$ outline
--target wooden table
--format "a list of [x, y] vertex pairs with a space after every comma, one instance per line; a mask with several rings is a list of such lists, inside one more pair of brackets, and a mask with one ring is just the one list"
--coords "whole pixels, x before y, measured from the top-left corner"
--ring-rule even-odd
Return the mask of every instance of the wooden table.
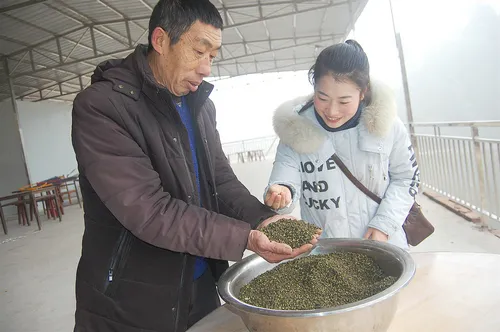
[[[388, 332], [491, 332], [500, 331], [500, 255], [493, 254], [459, 253], [412, 253], [417, 265], [417, 272], [413, 280], [400, 294], [398, 310]], [[224, 305], [191, 328], [188, 332], [248, 332], [239, 317], [231, 313]]]
[[[38, 210], [38, 201], [45, 200], [49, 196], [53, 196], [55, 202], [57, 214], [59, 221], [63, 221], [61, 215], [63, 212], [62, 208], [62, 204], [60, 201], [58, 193], [58, 188], [57, 184], [52, 186], [42, 187], [35, 190], [31, 190], [25, 193], [29, 195], [29, 200], [30, 200], [37, 223], [39, 230], [41, 230], [41, 224], [39, 215]], [[45, 192], [54, 192], [49, 195], [41, 196], [36, 196], [36, 194]], [[48, 211], [47, 213], [48, 217], [50, 215]]]
[[[53, 185], [42, 186], [29, 190], [25, 190], [14, 192], [16, 194], [20, 194], [29, 197], [30, 209], [30, 214], [33, 213], [37, 222], [38, 228], [41, 231], [41, 224], [39, 215], [38, 210], [38, 202], [46, 199], [53, 196], [55, 202], [57, 214], [59, 221], [63, 221], [62, 220], [61, 214], [63, 214], [62, 206], [62, 202], [60, 202], [58, 191], [59, 191], [57, 183]], [[48, 195], [36, 196], [36, 194], [42, 193], [46, 193], [51, 192], [52, 193]]]

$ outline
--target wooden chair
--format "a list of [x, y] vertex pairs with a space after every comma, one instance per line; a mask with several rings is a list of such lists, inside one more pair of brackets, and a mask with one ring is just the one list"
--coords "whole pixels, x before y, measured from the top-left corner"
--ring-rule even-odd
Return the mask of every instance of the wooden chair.
[[53, 188], [53, 191], [46, 191], [44, 195], [42, 191], [39, 196], [33, 194], [31, 195], [30, 204], [30, 215], [31, 219], [35, 216], [39, 230], [41, 230], [41, 225], [38, 208], [38, 203], [41, 202], [44, 208], [44, 213], [46, 213], [48, 219], [54, 219], [59, 218], [60, 223], [62, 220], [62, 216], [63, 212], [57, 192]]
[[10, 206], [15, 206], [17, 210], [18, 220], [19, 225], [26, 225], [31, 226], [30, 221], [27, 216], [26, 205], [27, 202], [22, 195], [21, 197], [12, 197], [16, 199], [6, 203], [0, 203], [0, 219], [4, 233], [7, 235], [8, 233], [7, 225], [5, 216], [3, 212], [3, 208]]
[[[74, 179], [73, 181], [69, 182], [62, 182], [60, 186], [60, 191], [61, 203], [62, 201], [63, 203], [66, 196], [70, 206], [73, 204], [73, 200], [72, 195], [75, 194], [76, 200], [81, 208], [82, 206], [78, 187], [76, 183], [79, 179]], [[70, 186], [72, 186], [75, 188], [70, 188]]]
[[8, 231], [5, 217], [3, 211], [1, 203], [0, 205], [0, 222], [1, 222], [4, 233], [6, 236], [8, 233]]

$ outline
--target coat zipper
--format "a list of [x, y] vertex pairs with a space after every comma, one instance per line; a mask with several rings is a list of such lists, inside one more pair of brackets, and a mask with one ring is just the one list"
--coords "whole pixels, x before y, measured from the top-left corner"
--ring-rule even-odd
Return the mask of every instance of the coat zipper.
[[[187, 256], [185, 253], [183, 254], [182, 267], [180, 285], [178, 295], [176, 314], [175, 321], [174, 331], [177, 331], [179, 322], [180, 313], [181, 291], [184, 287], [185, 272], [187, 260]], [[177, 139], [179, 145], [182, 157], [189, 180], [191, 187], [190, 187], [193, 191], [193, 196], [194, 194], [194, 185], [191, 176], [189, 168], [187, 164], [185, 154], [183, 149], [181, 139]], [[188, 203], [192, 203], [190, 198]]]
[[112, 256], [109, 266], [106, 279], [104, 286], [104, 293], [107, 294], [116, 274], [118, 266], [122, 258], [128, 237], [128, 232], [123, 229], [120, 234], [120, 235], [116, 249]]
[[[206, 154], [208, 166], [210, 172], [211, 182], [213, 183], [208, 182], [212, 190], [212, 194], [215, 200], [216, 212], [219, 213], [218, 193], [217, 193], [215, 185], [215, 173], [212, 166], [211, 161], [211, 156], [209, 148], [207, 139], [202, 135], [202, 131], [200, 127], [199, 129], [200, 134], [200, 138], [204, 147], [204, 150]], [[203, 125], [202, 121], [198, 123]]]

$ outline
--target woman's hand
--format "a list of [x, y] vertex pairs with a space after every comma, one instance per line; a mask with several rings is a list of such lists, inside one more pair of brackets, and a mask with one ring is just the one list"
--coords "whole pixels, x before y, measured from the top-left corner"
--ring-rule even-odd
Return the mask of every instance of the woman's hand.
[[275, 210], [278, 210], [288, 206], [292, 199], [292, 195], [289, 188], [285, 186], [277, 184], [273, 184], [275, 185], [270, 186], [266, 194], [265, 201], [264, 199], [265, 204]]
[[373, 228], [368, 228], [368, 229], [365, 235], [364, 234], [364, 239], [370, 239], [382, 242], [387, 242], [388, 240], [388, 235], [382, 232], [377, 229]]

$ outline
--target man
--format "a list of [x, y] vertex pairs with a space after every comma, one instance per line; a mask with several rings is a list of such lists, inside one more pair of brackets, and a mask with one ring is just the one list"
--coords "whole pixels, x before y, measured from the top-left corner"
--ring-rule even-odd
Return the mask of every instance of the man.
[[208, 99], [212, 86], [202, 80], [210, 75], [212, 62], [221, 46], [222, 19], [216, 8], [207, 0], [161, 0], [154, 9], [149, 24], [149, 47], [140, 46], [125, 59], [107, 61], [98, 66], [92, 77], [92, 85], [76, 97], [73, 110], [73, 143], [79, 166], [81, 188], [85, 204], [85, 230], [76, 280], [76, 332], [94, 332], [184, 331], [220, 305], [215, 285], [217, 279], [227, 267], [227, 260], [240, 260], [245, 249], [253, 250], [271, 263], [294, 257], [310, 249], [311, 244], [292, 251], [289, 246], [272, 242], [256, 228], [279, 219], [276, 214], [253, 197], [234, 175], [223, 153], [216, 128], [214, 104]]

